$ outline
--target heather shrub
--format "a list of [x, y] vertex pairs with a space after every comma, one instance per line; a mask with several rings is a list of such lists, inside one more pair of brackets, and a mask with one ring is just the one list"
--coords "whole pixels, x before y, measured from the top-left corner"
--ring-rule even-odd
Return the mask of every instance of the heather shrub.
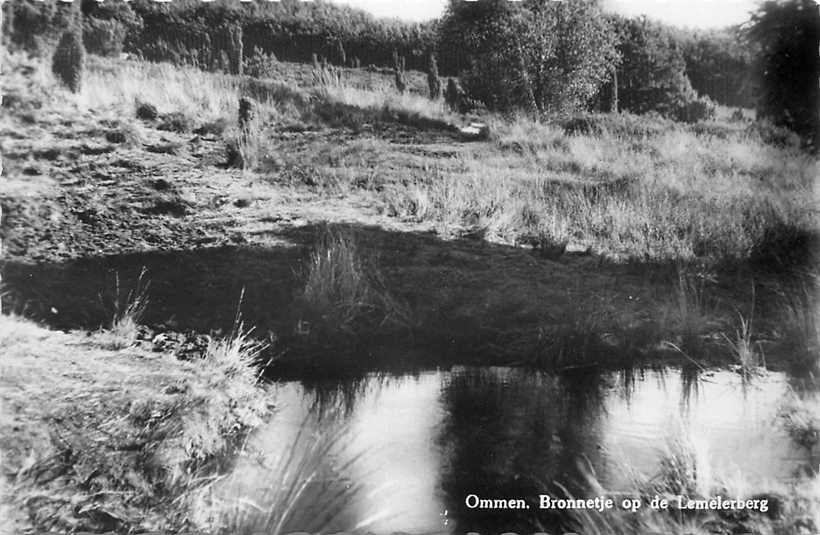
[[140, 119], [147, 120], [153, 120], [157, 119], [158, 115], [158, 111], [156, 107], [152, 104], [138, 101], [136, 104], [136, 117]]
[[394, 51], [394, 65], [395, 81], [396, 87], [400, 94], [405, 92], [407, 86], [404, 74], [405, 66], [405, 60], [403, 56], [399, 56], [397, 51]]
[[238, 128], [234, 131], [229, 132], [226, 136], [226, 151], [229, 165], [246, 170], [253, 169], [258, 165], [259, 157], [260, 129], [257, 103], [248, 97], [241, 97], [239, 101]]
[[457, 81], [453, 78], [449, 78], [444, 97], [445, 97], [445, 102], [452, 111], [458, 111], [461, 107], [461, 102], [463, 93]]
[[66, 31], [62, 36], [58, 44], [53, 57], [52, 67], [52, 71], [59, 80], [69, 88], [72, 92], [77, 93], [81, 87], [85, 53], [82, 42], [82, 38], [78, 29], [73, 28]]
[[433, 100], [440, 98], [442, 90], [440, 78], [439, 78], [437, 62], [435, 55], [431, 52], [429, 56], [428, 63], [427, 79], [430, 98]]
[[346, 52], [343, 45], [341, 41], [338, 41], [336, 48], [336, 58], [338, 65], [343, 66], [347, 63], [347, 57]]
[[156, 127], [160, 130], [179, 133], [183, 133], [190, 132], [193, 128], [193, 122], [192, 118], [182, 112], [172, 112], [162, 116], [160, 124]]
[[227, 57], [227, 62], [228, 72], [232, 74], [239, 75], [243, 75], [243, 34], [242, 27], [237, 24], [231, 24], [224, 29], [226, 36], [227, 50], [224, 51]]
[[714, 119], [716, 111], [716, 105], [707, 97], [700, 97], [690, 101], [679, 107], [676, 114], [676, 119], [682, 121], [689, 123], [693, 123], [710, 120]]
[[254, 47], [252, 54], [246, 61], [244, 67], [244, 73], [255, 78], [268, 78], [273, 77], [278, 62], [276, 56], [272, 53], [265, 53], [260, 47]]
[[117, 20], [102, 20], [91, 17], [87, 17], [84, 22], [83, 27], [83, 42], [87, 52], [103, 56], [112, 56], [117, 57], [122, 53], [126, 34], [126, 29], [125, 25]]

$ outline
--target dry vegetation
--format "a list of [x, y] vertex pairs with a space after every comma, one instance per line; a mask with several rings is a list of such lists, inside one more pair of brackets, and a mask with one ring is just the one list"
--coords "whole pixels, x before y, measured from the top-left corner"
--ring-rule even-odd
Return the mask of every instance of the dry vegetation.
[[[609, 355], [659, 345], [698, 360], [717, 347], [747, 370], [761, 364], [759, 334], [790, 343], [795, 352], [817, 361], [816, 275], [818, 163], [777, 130], [739, 120], [683, 125], [649, 117], [592, 115], [535, 122], [529, 119], [489, 116], [491, 140], [465, 143], [454, 128], [471, 120], [409, 90], [403, 93], [340, 76], [313, 86], [206, 73], [192, 68], [90, 57], [77, 95], [57, 86], [46, 64], [14, 55], [3, 81], [4, 104], [12, 113], [2, 121], [3, 132], [16, 134], [2, 152], [13, 154], [1, 199], [14, 204], [8, 236], [16, 261], [53, 260], [100, 253], [187, 248], [236, 242], [268, 245], [264, 237], [292, 222], [350, 222], [407, 234], [435, 231], [436, 244], [400, 243], [384, 274], [349, 234], [327, 234], [315, 243], [302, 274], [294, 328], [326, 343], [335, 332], [367, 338], [380, 329], [430, 328], [449, 342], [466, 333], [484, 352], [543, 367], [614, 364]], [[212, 341], [202, 362], [185, 363], [144, 351], [135, 342], [143, 301], [137, 298], [118, 310], [110, 327], [89, 337], [47, 331], [19, 319], [3, 317], [0, 332], [4, 371], [0, 385], [5, 463], [16, 476], [10, 490], [31, 524], [50, 529], [117, 529], [185, 526], [185, 500], [214, 472], [240, 432], [254, 426], [267, 407], [252, 362], [260, 347], [239, 332], [227, 341]], [[717, 284], [716, 277], [749, 270], [779, 298], [768, 319], [736, 310], [756, 295], [736, 295]], [[237, 105], [244, 95], [257, 102], [260, 128], [238, 134]], [[65, 208], [74, 195], [83, 195], [84, 209], [126, 199], [136, 206], [113, 216]], [[228, 168], [227, 148], [241, 140], [242, 171]], [[662, 281], [635, 282], [655, 266]], [[159, 229], [167, 233], [147, 246], [144, 237]], [[112, 241], [111, 227], [124, 235]]]
[[15, 317], [0, 317], [0, 347], [3, 357], [0, 386], [2, 442], [4, 469], [12, 476], [4, 497], [18, 516], [7, 518], [13, 533], [30, 524], [48, 530], [125, 530], [140, 526], [152, 529], [177, 529], [189, 524], [187, 499], [229, 460], [244, 433], [258, 425], [269, 411], [269, 397], [258, 384], [254, 359], [257, 346], [240, 334], [228, 340], [213, 340], [201, 362], [182, 362], [167, 354], [155, 353], [136, 347], [112, 350], [81, 333], [57, 334]]
[[[334, 194], [372, 187], [387, 214], [418, 222], [432, 222], [442, 233], [479, 228], [489, 240], [507, 243], [580, 243], [609, 258], [658, 261], [744, 262], [756, 254], [771, 260], [801, 241], [812, 240], [817, 233], [817, 160], [793, 146], [776, 146], [748, 124], [710, 123], [687, 126], [659, 119], [618, 116], [588, 116], [548, 125], [525, 119], [491, 119], [493, 139], [489, 144], [454, 146], [448, 151], [422, 150], [413, 155], [378, 132], [367, 133], [380, 123], [396, 123], [421, 130], [433, 126], [446, 140], [447, 126], [462, 120], [446, 112], [442, 101], [433, 102], [414, 94], [383, 90], [373, 91], [338, 83], [306, 89], [269, 82], [242, 82], [236, 78], [163, 64], [114, 63], [96, 58], [75, 101], [80, 110], [115, 110], [133, 118], [135, 102], [151, 102], [161, 114], [178, 113], [197, 125], [236, 124], [237, 101], [243, 93], [257, 98], [264, 127], [253, 145], [263, 158], [260, 178], [275, 178], [299, 167], [307, 171], [304, 182], [331, 189]], [[276, 129], [289, 127], [316, 128], [325, 123], [354, 129], [362, 135], [341, 145], [332, 140], [314, 143], [293, 162], [269, 139]], [[47, 75], [41, 65], [35, 79]]]
[[[820, 522], [820, 477], [814, 474], [800, 476], [788, 483], [771, 481], [748, 481], [740, 474], [710, 466], [709, 453], [689, 438], [679, 437], [667, 441], [659, 473], [643, 474], [629, 466], [622, 467], [632, 480], [631, 486], [645, 505], [636, 513], [615, 509], [603, 512], [593, 511], [578, 511], [573, 515], [577, 531], [586, 535], [627, 535], [635, 533], [662, 533], [672, 535], [704, 535], [734, 530], [751, 533], [810, 533]], [[725, 510], [677, 510], [678, 498], [681, 494], [685, 499], [700, 500], [720, 496], [725, 499], [766, 500], [766, 507], [754, 512]], [[599, 482], [593, 471], [587, 472], [589, 486], [602, 496], [611, 494]], [[669, 511], [657, 510], [647, 506], [654, 498], [666, 499], [670, 507]]]
[[[534, 252], [536, 257], [562, 263], [570, 250], [592, 256], [600, 263], [676, 264], [672, 292], [655, 300], [657, 340], [695, 357], [708, 337], [724, 331], [732, 341], [719, 340], [725, 352], [749, 357], [759, 323], [732, 309], [756, 298], [712, 295], [719, 270], [762, 270], [763, 278], [813, 266], [816, 260], [818, 163], [783, 131], [739, 118], [686, 125], [658, 118], [627, 115], [580, 115], [542, 123], [519, 117], [484, 116], [492, 134], [488, 142], [464, 142], [454, 129], [472, 118], [448, 112], [443, 102], [372, 82], [373, 73], [346, 68], [333, 77], [298, 77], [287, 83], [203, 72], [192, 68], [90, 57], [82, 88], [76, 96], [56, 87], [46, 66], [14, 55], [7, 83], [17, 117], [48, 130], [53, 114], [116, 121], [119, 143], [80, 148], [87, 153], [124, 150], [137, 170], [161, 163], [163, 173], [183, 173], [186, 178], [155, 180], [150, 205], [139, 210], [160, 216], [145, 223], [166, 225], [170, 214], [183, 222], [184, 231], [204, 222], [242, 229], [242, 240], [262, 235], [284, 208], [310, 220], [348, 221], [404, 231], [434, 231], [441, 239], [475, 239]], [[792, 283], [780, 286], [782, 317], [802, 316], [788, 335], [809, 353], [814, 346], [816, 284], [810, 273], [797, 291]], [[334, 288], [342, 271], [361, 280], [378, 280], [376, 265], [354, 268], [352, 257], [342, 254], [313, 261], [304, 303], [312, 302], [311, 288]], [[351, 325], [351, 309], [375, 308], [352, 295], [343, 313], [335, 300], [334, 324], [343, 331]], [[253, 100], [258, 123], [250, 130], [239, 126], [236, 111], [241, 96]], [[216, 201], [203, 198], [203, 188], [229, 194], [241, 211], [212, 210]], [[190, 154], [199, 159], [197, 183], [189, 179]], [[240, 161], [241, 176], [224, 167], [234, 152]], [[34, 154], [56, 152], [58, 162], [64, 149], [43, 147]], [[597, 321], [596, 329], [605, 330], [612, 322]], [[549, 327], [550, 339], [563, 329]], [[36, 181], [27, 181], [20, 188], [33, 188]], [[44, 136], [42, 143], [62, 141]]]

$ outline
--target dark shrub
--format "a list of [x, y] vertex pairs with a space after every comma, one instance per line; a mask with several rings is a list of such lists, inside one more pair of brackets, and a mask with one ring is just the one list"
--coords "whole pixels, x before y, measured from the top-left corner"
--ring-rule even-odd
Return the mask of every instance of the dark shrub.
[[157, 128], [162, 130], [180, 133], [190, 132], [193, 127], [191, 118], [181, 112], [173, 112], [163, 116], [161, 122]]
[[[670, 28], [643, 17], [629, 19], [616, 16], [612, 19], [620, 38], [617, 47], [622, 59], [617, 71], [619, 109], [638, 114], [656, 112], [666, 117], [686, 120], [687, 114], [708, 113], [709, 105], [705, 102], [697, 104], [698, 96], [687, 77], [685, 58], [673, 32]], [[603, 102], [605, 110], [607, 103]]]
[[336, 60], [338, 65], [343, 66], [347, 63], [347, 56], [343, 45], [341, 41], [338, 41], [336, 48]]
[[566, 135], [580, 134], [585, 135], [599, 135], [607, 133], [628, 138], [639, 138], [655, 136], [659, 135], [674, 127], [674, 122], [659, 115], [647, 114], [640, 116], [627, 113], [608, 114], [579, 113], [563, 120], [559, 123]]
[[231, 74], [238, 75], [243, 75], [243, 57], [244, 53], [243, 46], [243, 33], [241, 25], [234, 23], [223, 26], [220, 31], [219, 39], [224, 47], [220, 52], [220, 61], [222, 68]]
[[786, 223], [779, 223], [765, 229], [764, 233], [750, 251], [750, 262], [759, 268], [777, 272], [816, 265], [818, 246], [820, 242], [820, 236], [805, 229]]
[[116, 144], [122, 144], [127, 146], [134, 147], [141, 145], [142, 140], [139, 130], [132, 125], [128, 124], [124, 124], [114, 129], [107, 131], [105, 135], [105, 138], [108, 142]]
[[758, 117], [771, 120], [775, 125], [788, 127], [798, 133], [808, 146], [813, 144], [817, 149], [820, 132], [820, 86], [817, 81], [820, 76], [820, 62], [818, 58], [818, 42], [820, 38], [820, 6], [813, 0], [764, 1], [752, 18], [747, 35], [759, 48], [757, 67], [757, 76], [760, 81], [761, 89], [757, 109]]
[[137, 118], [145, 120], [155, 120], [158, 116], [158, 112], [157, 108], [153, 105], [149, 103], [141, 102], [137, 102], [136, 109], [136, 114]]
[[103, 56], [119, 56], [123, 49], [126, 32], [126, 26], [117, 20], [102, 20], [91, 17], [87, 17], [84, 23], [83, 38], [84, 45], [87, 52]]
[[53, 57], [52, 70], [56, 77], [73, 92], [78, 93], [81, 87], [85, 53], [82, 42], [82, 38], [78, 29], [72, 28], [63, 34], [58, 44]]
[[258, 165], [259, 157], [259, 145], [261, 136], [257, 103], [248, 97], [241, 97], [239, 101], [238, 120], [238, 131], [226, 136], [226, 153], [229, 165], [243, 169], [253, 169]]
[[752, 131], [758, 135], [763, 142], [772, 145], [783, 148], [795, 148], [800, 146], [801, 141], [799, 135], [785, 127], [781, 126], [777, 126], [767, 119], [753, 123]]
[[449, 108], [454, 111], [458, 111], [461, 107], [461, 102], [463, 97], [463, 93], [457, 81], [453, 78], [449, 78], [445, 94], [445, 101]]
[[395, 81], [396, 87], [399, 93], [404, 93], [407, 87], [404, 74], [405, 61], [404, 57], [398, 55], [398, 51], [394, 51], [393, 58], [394, 56], [394, 65]]
[[707, 97], [700, 97], [690, 101], [678, 108], [676, 115], [677, 120], [689, 123], [695, 123], [701, 121], [711, 120], [715, 118], [716, 105]]
[[431, 51], [428, 61], [428, 65], [427, 78], [430, 98], [433, 100], [440, 98], [442, 90], [441, 83], [439, 76], [437, 62], [435, 55]]
[[228, 124], [226, 120], [220, 117], [219, 119], [205, 123], [201, 126], [193, 131], [195, 134], [204, 136], [211, 135], [222, 135], [228, 127]]
[[275, 55], [266, 53], [259, 47], [254, 47], [253, 52], [250, 57], [246, 60], [244, 70], [245, 74], [257, 78], [270, 78], [274, 76], [277, 63], [277, 59]]

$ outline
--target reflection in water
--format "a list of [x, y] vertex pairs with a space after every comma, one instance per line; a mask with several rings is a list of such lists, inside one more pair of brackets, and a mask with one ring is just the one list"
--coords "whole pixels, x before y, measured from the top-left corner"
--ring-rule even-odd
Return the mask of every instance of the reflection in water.
[[[447, 411], [440, 440], [448, 454], [441, 471], [441, 484], [446, 496], [446, 507], [451, 511], [459, 530], [485, 531], [494, 533], [507, 531], [530, 532], [534, 529], [561, 524], [558, 517], [545, 515], [536, 509], [539, 493], [560, 493], [552, 482], [559, 481], [574, 494], [582, 494], [576, 461], [585, 458], [594, 459], [599, 456], [601, 407], [603, 400], [602, 377], [587, 373], [560, 377], [518, 369], [478, 369], [456, 373], [446, 380], [442, 395]], [[465, 503], [465, 497], [471, 493], [483, 498], [524, 498], [533, 508], [526, 511], [470, 510]]]
[[[740, 472], [748, 483], [788, 479], [809, 454], [794, 445], [778, 423], [777, 410], [790, 390], [784, 374], [767, 374], [746, 385], [736, 373], [719, 371], [699, 375], [677, 370], [560, 375], [505, 368], [461, 368], [445, 372], [428, 372], [409, 377], [369, 377], [354, 384], [325, 386], [286, 382], [279, 389], [277, 401], [280, 408], [269, 426], [253, 436], [253, 447], [261, 451], [265, 469], [245, 460], [220, 490], [229, 496], [242, 496], [253, 502], [238, 523], [268, 532], [337, 531], [435, 533], [560, 531], [567, 527], [565, 519], [537, 508], [539, 494], [592, 496], [580, 465], [588, 465], [608, 490], [631, 489], [624, 466], [652, 475], [657, 474], [670, 442], [682, 437], [707, 452], [710, 465], [724, 473]], [[472, 493], [484, 498], [524, 498], [532, 508], [508, 511], [469, 509], [464, 498]], [[301, 488], [276, 508], [288, 514], [274, 525], [261, 511], [271, 508], [272, 488], [287, 489]]]

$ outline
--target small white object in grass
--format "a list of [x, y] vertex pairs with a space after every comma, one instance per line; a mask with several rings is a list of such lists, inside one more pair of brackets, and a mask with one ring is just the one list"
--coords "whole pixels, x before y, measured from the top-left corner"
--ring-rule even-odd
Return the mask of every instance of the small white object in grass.
[[569, 243], [566, 245], [565, 252], [566, 254], [570, 254], [585, 255], [590, 253], [590, 247], [586, 245], [574, 243]]
[[480, 139], [486, 139], [489, 134], [489, 128], [486, 124], [473, 122], [469, 126], [460, 128], [459, 130], [462, 136], [469, 138]]

